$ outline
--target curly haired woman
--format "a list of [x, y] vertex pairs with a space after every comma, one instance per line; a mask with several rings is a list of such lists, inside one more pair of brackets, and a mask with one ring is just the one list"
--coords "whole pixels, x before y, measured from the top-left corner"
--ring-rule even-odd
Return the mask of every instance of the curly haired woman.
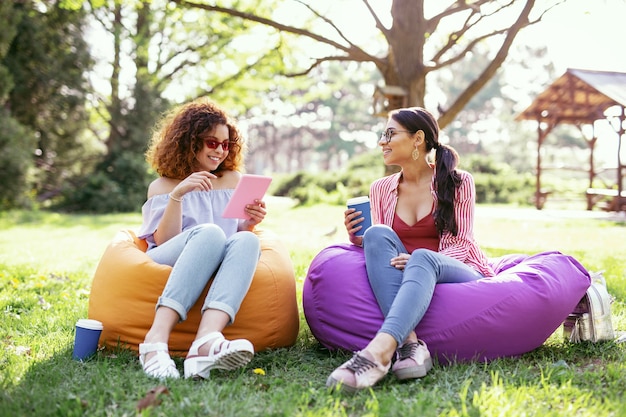
[[208, 378], [212, 369], [236, 369], [247, 364], [254, 356], [254, 348], [250, 341], [243, 339], [228, 341], [222, 335], [222, 330], [234, 321], [242, 301], [248, 292], [260, 255], [260, 241], [252, 231], [266, 216], [265, 202], [258, 200], [246, 207], [247, 220], [223, 218], [222, 213], [242, 175], [244, 144], [237, 126], [221, 108], [207, 100], [199, 100], [181, 106], [164, 117], [153, 135], [146, 155], [148, 161], [160, 176], [149, 185], [146, 201], [142, 209], [143, 223], [138, 236], [148, 241], [147, 254], [156, 262], [173, 267], [166, 285], [156, 304], [156, 311], [152, 325], [139, 347], [139, 359], [146, 374], [156, 378], [179, 378], [180, 374], [169, 354], [168, 341], [175, 324], [186, 319], [188, 312], [201, 295], [212, 276], [216, 276], [202, 306], [202, 316], [194, 341], [184, 362], [184, 377], [189, 378]]

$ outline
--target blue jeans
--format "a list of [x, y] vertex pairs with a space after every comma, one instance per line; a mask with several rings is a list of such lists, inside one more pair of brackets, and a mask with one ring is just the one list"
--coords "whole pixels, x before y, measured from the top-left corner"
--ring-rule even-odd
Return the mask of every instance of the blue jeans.
[[427, 249], [417, 249], [412, 253], [403, 271], [390, 265], [391, 258], [408, 252], [393, 229], [385, 225], [375, 225], [366, 230], [363, 240], [366, 266], [369, 281], [380, 308], [385, 318], [379, 331], [391, 335], [400, 346], [406, 338], [422, 319], [431, 302], [436, 284], [445, 283], [456, 283], [472, 281], [483, 277], [483, 275], [469, 266], [455, 259]]
[[155, 262], [173, 267], [164, 290], [156, 305], [157, 310], [160, 306], [169, 307], [178, 313], [182, 322], [187, 318], [187, 313], [199, 298], [212, 276], [217, 272], [202, 307], [202, 313], [207, 309], [218, 309], [228, 314], [232, 323], [249, 288], [260, 256], [260, 241], [254, 233], [246, 231], [238, 232], [227, 239], [222, 229], [213, 224], [202, 224], [186, 230], [160, 245], [151, 249], [147, 253]]

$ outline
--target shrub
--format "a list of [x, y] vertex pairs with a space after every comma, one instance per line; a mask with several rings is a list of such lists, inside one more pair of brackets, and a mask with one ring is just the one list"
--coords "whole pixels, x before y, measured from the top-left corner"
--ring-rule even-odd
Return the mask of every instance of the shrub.
[[91, 175], [81, 178], [79, 184], [69, 184], [63, 191], [63, 199], [53, 208], [76, 212], [106, 213], [119, 212], [135, 212], [140, 210], [146, 199], [147, 188], [154, 175], [150, 173], [142, 155], [133, 155], [129, 153], [124, 153], [107, 165], [104, 164]]
[[476, 203], [506, 204], [515, 203], [522, 205], [527, 205], [532, 202], [535, 191], [535, 187], [534, 178], [529, 175], [522, 175], [509, 172], [503, 172], [496, 174], [491, 174], [479, 173], [473, 174], [475, 182], [476, 192]]
[[347, 169], [334, 172], [311, 173], [301, 171], [294, 174], [283, 175], [275, 177], [270, 191], [272, 195], [289, 197], [297, 200], [299, 205], [311, 205], [320, 203], [337, 204], [344, 204], [348, 198], [361, 195], [369, 195], [369, 185], [377, 178], [383, 175], [384, 169], [383, 164], [378, 153], [374, 155], [369, 153], [358, 157], [348, 165]]
[[33, 200], [29, 195], [30, 182], [29, 173], [33, 168], [32, 152], [36, 146], [35, 135], [11, 116], [6, 110], [0, 109], [0, 123], [3, 127], [0, 131], [0, 210], [15, 208], [31, 208]]
[[[371, 152], [355, 158], [346, 169], [335, 172], [315, 173], [300, 172], [279, 177], [274, 181], [271, 193], [278, 196], [286, 196], [296, 199], [299, 205], [309, 205], [321, 203], [338, 204], [344, 204], [347, 198], [362, 195], [369, 195], [369, 187], [374, 180], [384, 175], [385, 168], [378, 152]], [[505, 164], [495, 162], [491, 159], [480, 156], [468, 157], [465, 164], [462, 168], [472, 173], [475, 180], [477, 203], [488, 203], [528, 205], [532, 203], [535, 190], [535, 180], [531, 173], [519, 175], [512, 168]]]

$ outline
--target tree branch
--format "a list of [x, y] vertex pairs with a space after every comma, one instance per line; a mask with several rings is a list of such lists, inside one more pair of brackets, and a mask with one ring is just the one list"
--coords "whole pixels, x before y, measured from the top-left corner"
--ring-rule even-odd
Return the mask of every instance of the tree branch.
[[451, 5], [439, 14], [436, 15], [428, 20], [439, 23], [443, 18], [451, 16], [463, 11], [470, 9], [478, 13], [480, 8], [483, 4], [487, 4], [493, 2], [493, 0], [477, 0], [468, 5], [466, 1], [459, 1]]
[[345, 52], [349, 52], [349, 48], [336, 42], [306, 30], [297, 28], [279, 23], [269, 19], [252, 14], [229, 8], [208, 5], [206, 4], [195, 3], [185, 0], [173, 0], [171, 1], [182, 6], [202, 9], [208, 11], [212, 11], [226, 14], [272, 27], [280, 31], [301, 35], [332, 46]]
[[516, 21], [508, 30], [505, 38], [501, 46], [493, 60], [475, 80], [458, 96], [454, 102], [439, 118], [439, 124], [445, 126], [451, 122], [457, 114], [461, 111], [478, 91], [488, 83], [505, 60], [512, 44], [518, 33], [521, 29], [529, 25], [529, 21], [528, 17], [534, 6], [535, 0], [526, 0], [526, 3], [522, 11], [519, 15]]
[[[464, 49], [454, 56], [442, 62], [438, 62], [435, 60], [432, 61], [436, 64], [428, 68], [431, 70], [435, 70], [449, 65], [459, 61], [464, 58], [466, 54], [472, 51], [476, 45], [486, 39], [505, 33], [511, 29], [509, 28], [494, 31], [488, 34], [483, 35], [471, 41]], [[438, 55], [438, 60], [440, 57]]]
[[389, 34], [389, 30], [383, 25], [378, 16], [373, 9], [369, 3], [368, 0], [362, 0], [365, 5], [367, 8], [370, 14], [373, 18], [375, 22], [377, 28], [382, 32], [386, 39], [388, 38]]
[[319, 13], [307, 4], [304, 3], [300, 0], [294, 0], [299, 3], [305, 7], [312, 13], [316, 16], [321, 19], [327, 24], [332, 27], [339, 36], [347, 43], [352, 47], [354, 47], [355, 46], [332, 21]]
[[[479, 2], [463, 7], [455, 7], [445, 10], [448, 12], [452, 10], [456, 12], [461, 12], [470, 8], [471, 11], [460, 29], [451, 33], [448, 37], [447, 43], [433, 56], [432, 61], [437, 63], [445, 53], [452, 49], [457, 44], [459, 40], [463, 38], [466, 33], [477, 25], [484, 19], [491, 16], [512, 5], [513, 1], [512, 0], [507, 4], [499, 7], [491, 13], [483, 14], [480, 9], [480, 7], [486, 0]], [[482, 40], [505, 32], [507, 30], [496, 30], [490, 34], [479, 37]], [[472, 48], [466, 48], [459, 56], [461, 57]], [[438, 16], [450, 15], [442, 13]], [[477, 42], [473, 42], [471, 46], [473, 47]], [[452, 62], [457, 61], [453, 59], [447, 62]], [[436, 25], [432, 30], [436, 29]], [[437, 21], [438, 26], [439, 21]]]
[[326, 57], [316, 59], [314, 63], [302, 72], [284, 74], [285, 76], [290, 77], [294, 77], [303, 76], [308, 74], [314, 69], [320, 65], [324, 62], [329, 62], [333, 61], [338, 62], [372, 62], [368, 60], [359, 60], [352, 57], [346, 56], [328, 56]]
[[199, 98], [205, 95], [209, 95], [225, 86], [227, 84], [238, 79], [242, 76], [247, 73], [253, 68], [267, 58], [274, 50], [273, 48], [270, 52], [265, 54], [255, 61], [243, 67], [236, 73], [222, 80], [207, 90], [205, 90], [200, 94], [195, 97], [195, 99]]
[[[279, 23], [267, 18], [229, 8], [191, 2], [186, 0], [171, 0], [172, 2], [182, 6], [202, 9], [208, 11], [219, 12], [272, 27], [280, 31], [302, 36], [306, 37], [331, 46], [346, 53], [350, 57], [354, 60], [363, 61], [376, 62], [378, 58], [369, 54], [357, 46], [349, 42], [349, 46], [346, 46], [320, 35], [314, 33], [307, 30]], [[338, 32], [343, 39], [345, 39], [334, 25], [331, 26]], [[318, 16], [320, 16], [310, 8], [308, 8]]]

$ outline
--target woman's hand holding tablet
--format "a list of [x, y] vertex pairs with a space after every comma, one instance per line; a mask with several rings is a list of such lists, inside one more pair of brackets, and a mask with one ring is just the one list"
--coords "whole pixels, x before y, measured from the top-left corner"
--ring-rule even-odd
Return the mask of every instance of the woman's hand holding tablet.
[[272, 180], [272, 178], [268, 176], [248, 174], [243, 174], [232, 196], [223, 213], [222, 217], [227, 218], [233, 218], [246, 219], [249, 217], [245, 212], [245, 205], [252, 204], [257, 200], [262, 200]]

